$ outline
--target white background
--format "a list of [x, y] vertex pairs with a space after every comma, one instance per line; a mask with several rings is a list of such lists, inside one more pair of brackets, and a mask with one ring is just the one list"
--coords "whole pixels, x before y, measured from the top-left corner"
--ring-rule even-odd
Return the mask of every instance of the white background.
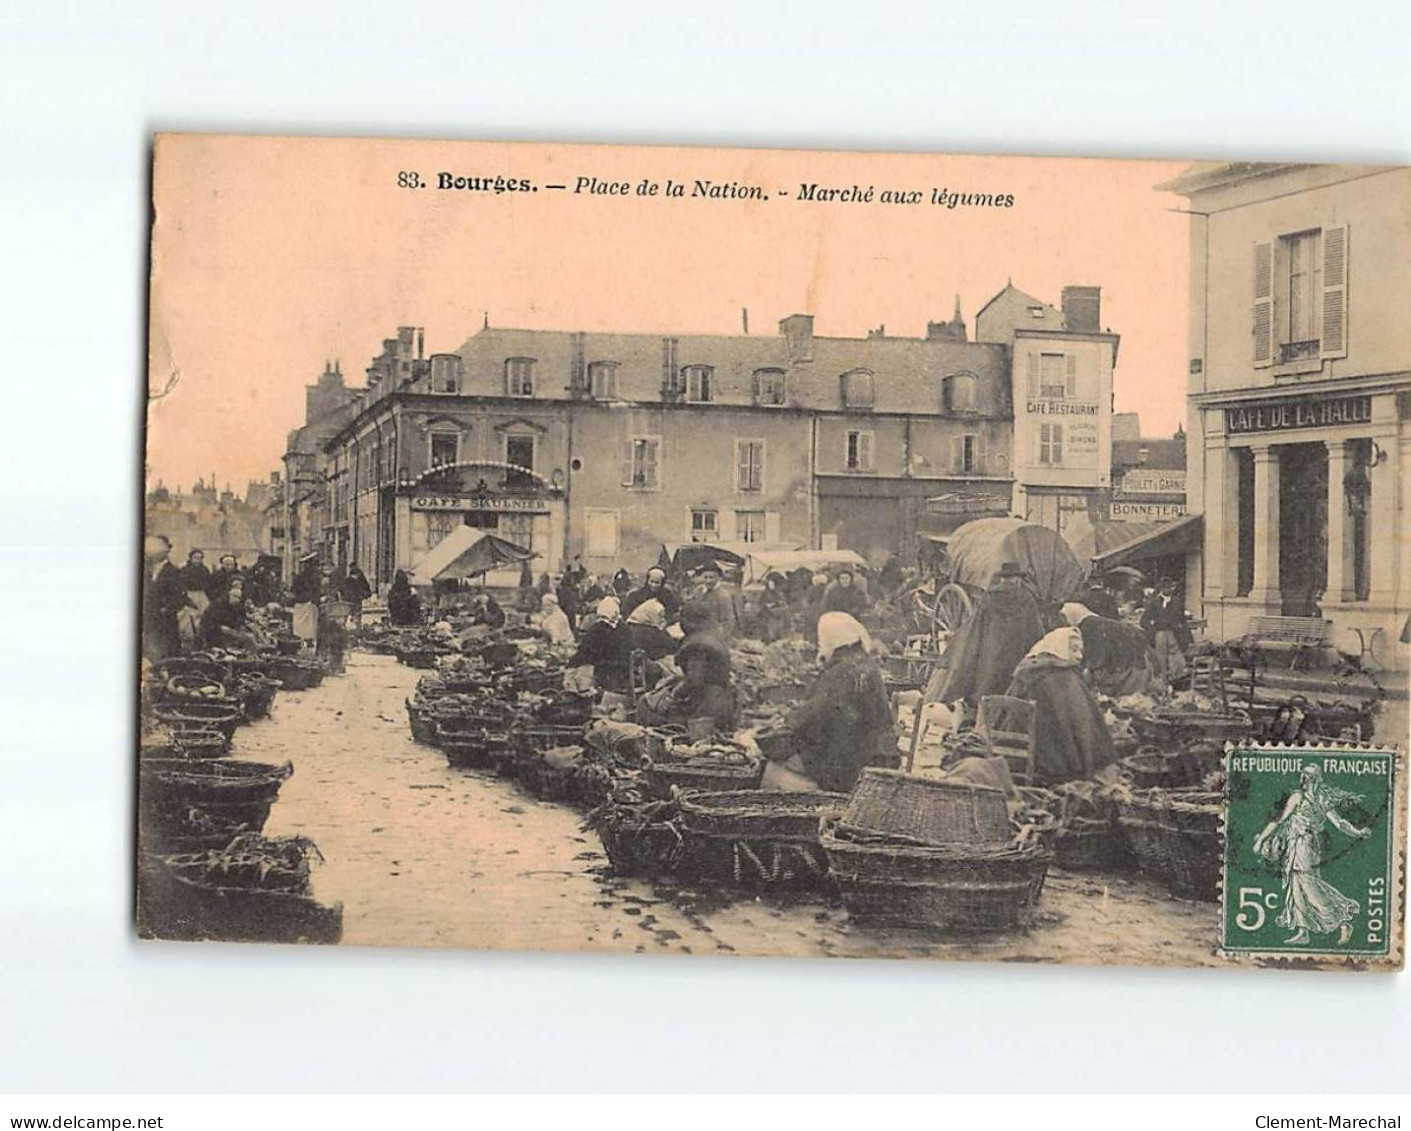
[[209, 17], [201, 4], [77, 4], [32, 0], [0, 11], [0, 352], [7, 431], [0, 502], [0, 1089], [44, 1091], [597, 1089], [1400, 1090], [1411, 1084], [1411, 992], [1404, 978], [865, 962], [839, 963], [136, 944], [130, 935], [131, 715], [146, 273], [148, 137], [157, 128], [549, 140], [1136, 156], [1411, 160], [1410, 5], [1388, 4], [878, 3], [565, 4], [246, 3]]

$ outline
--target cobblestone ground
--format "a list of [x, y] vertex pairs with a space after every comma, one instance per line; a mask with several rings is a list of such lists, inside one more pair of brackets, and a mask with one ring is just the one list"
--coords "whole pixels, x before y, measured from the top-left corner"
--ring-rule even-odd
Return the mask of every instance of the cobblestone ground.
[[1156, 885], [1141, 881], [1051, 872], [1042, 898], [1040, 923], [1031, 932], [956, 942], [913, 931], [857, 929], [841, 907], [820, 902], [782, 904], [612, 879], [596, 834], [580, 831], [577, 812], [537, 800], [495, 776], [450, 769], [440, 751], [412, 742], [403, 705], [420, 674], [388, 657], [351, 653], [347, 673], [307, 692], [280, 692], [272, 718], [236, 731], [236, 754], [261, 761], [292, 761], [296, 772], [285, 784], [265, 829], [270, 836], [300, 833], [314, 838], [327, 862], [315, 872], [315, 894], [321, 901], [344, 903], [344, 943], [367, 945], [533, 948], [664, 953], [963, 958], [1002, 960], [1215, 964], [1216, 905], [1174, 900]]

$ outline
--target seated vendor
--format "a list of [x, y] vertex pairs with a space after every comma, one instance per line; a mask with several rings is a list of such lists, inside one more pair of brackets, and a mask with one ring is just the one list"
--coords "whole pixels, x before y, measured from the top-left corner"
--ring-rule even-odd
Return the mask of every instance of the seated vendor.
[[840, 611], [825, 612], [818, 620], [819, 661], [825, 665], [806, 700], [793, 709], [787, 725], [794, 732], [799, 768], [823, 790], [850, 792], [866, 766], [896, 766], [897, 756], [891, 710], [879, 664], [873, 657], [873, 644], [866, 629], [855, 617]]
[[201, 619], [200, 627], [203, 644], [206, 648], [228, 647], [236, 643], [254, 646], [255, 640], [249, 629], [247, 608], [245, 603], [243, 582], [238, 580], [231, 583], [225, 591], [208, 605]]
[[730, 734], [736, 727], [736, 702], [730, 683], [731, 660], [728, 648], [718, 636], [706, 630], [688, 637], [675, 656], [682, 673], [681, 677], [641, 697], [637, 705], [638, 722], [647, 726], [676, 725], [685, 726], [693, 719], [710, 718], [718, 732]]
[[1092, 692], [1082, 680], [1083, 640], [1079, 630], [1067, 626], [1048, 633], [1032, 647], [1016, 669], [1008, 694], [1034, 703], [1029, 736], [1029, 758], [1034, 784], [1046, 786], [1112, 774], [1118, 761], [1115, 747]]

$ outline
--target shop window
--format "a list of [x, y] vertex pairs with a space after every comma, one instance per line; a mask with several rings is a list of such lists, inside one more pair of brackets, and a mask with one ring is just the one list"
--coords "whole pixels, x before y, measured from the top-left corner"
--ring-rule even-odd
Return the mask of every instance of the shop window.
[[432, 432], [429, 438], [429, 465], [434, 468], [458, 462], [459, 458], [460, 434], [456, 432]]
[[528, 488], [537, 484], [533, 474], [535, 450], [535, 440], [533, 436], [509, 435], [505, 437], [505, 462], [508, 466], [505, 473], [505, 486], [511, 488]]
[[525, 550], [534, 550], [533, 539], [533, 524], [534, 516], [530, 514], [505, 514], [500, 516], [500, 520], [497, 533], [501, 537]]
[[736, 491], [756, 493], [763, 491], [764, 479], [764, 440], [736, 440]]
[[623, 444], [621, 481], [623, 486], [646, 490], [660, 490], [660, 467], [659, 462], [660, 440], [655, 437], [636, 437]]
[[736, 537], [738, 541], [749, 543], [763, 542], [766, 538], [766, 516], [763, 510], [737, 510], [735, 514], [736, 524]]
[[847, 431], [845, 441], [845, 466], [848, 471], [859, 472], [869, 472], [873, 470], [873, 434], [869, 431]]
[[1255, 475], [1253, 453], [1249, 448], [1234, 449], [1236, 476], [1237, 540], [1236, 596], [1247, 596], [1252, 592], [1254, 581], [1255, 538], [1254, 515], [1255, 493]]
[[756, 404], [768, 407], [780, 407], [786, 404], [786, 381], [785, 372], [781, 369], [760, 369], [754, 373], [754, 388]]
[[713, 401], [713, 367], [705, 365], [691, 365], [683, 369], [687, 402], [696, 403], [708, 403]]
[[1041, 465], [1050, 466], [1061, 466], [1063, 462], [1063, 425], [1045, 423], [1040, 425], [1038, 458]]
[[428, 548], [433, 548], [458, 527], [465, 523], [461, 514], [450, 512], [426, 512]]
[[532, 397], [534, 393], [534, 373], [535, 363], [533, 359], [525, 358], [512, 358], [505, 361], [506, 394], [513, 397]]
[[588, 364], [588, 382], [590, 394], [594, 399], [615, 399], [617, 395], [617, 380], [618, 362], [598, 361]]
[[719, 532], [719, 516], [717, 510], [704, 508], [692, 508], [691, 513], [689, 537], [692, 542], [713, 542], [718, 540]]
[[842, 375], [843, 404], [845, 408], [856, 409], [870, 409], [874, 407], [875, 391], [875, 378], [871, 371], [864, 369], [856, 369]]

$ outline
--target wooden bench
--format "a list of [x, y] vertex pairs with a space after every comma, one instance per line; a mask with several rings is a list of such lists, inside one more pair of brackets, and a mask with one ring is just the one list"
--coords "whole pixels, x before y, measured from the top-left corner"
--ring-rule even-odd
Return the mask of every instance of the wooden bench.
[[1004, 756], [1016, 785], [1027, 785], [1033, 780], [1029, 752], [1030, 732], [1032, 728], [1034, 708], [1034, 702], [1005, 695], [982, 696], [980, 701], [975, 727], [976, 732], [985, 740], [993, 755]]
[[1272, 646], [1292, 649], [1290, 668], [1296, 670], [1311, 657], [1329, 646], [1330, 620], [1314, 617], [1282, 616], [1256, 616], [1251, 618], [1242, 643], [1262, 647]]

